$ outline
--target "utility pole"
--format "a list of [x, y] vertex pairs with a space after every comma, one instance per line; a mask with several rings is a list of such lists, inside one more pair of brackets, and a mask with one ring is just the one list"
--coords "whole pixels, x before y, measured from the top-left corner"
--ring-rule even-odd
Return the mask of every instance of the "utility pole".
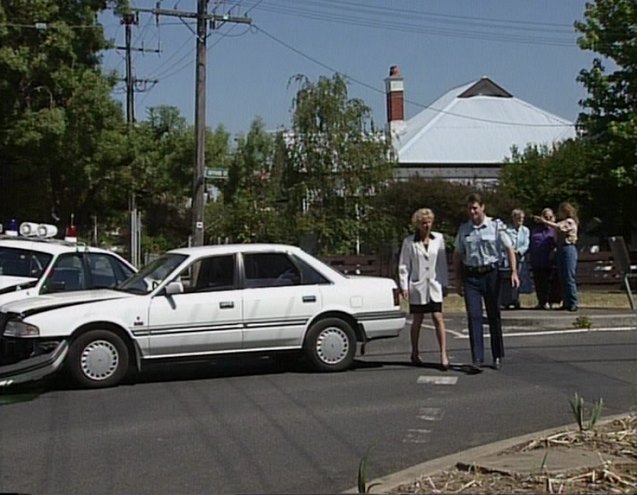
[[195, 147], [195, 171], [193, 185], [192, 214], [192, 245], [197, 246], [204, 245], [204, 215], [205, 203], [204, 199], [205, 187], [205, 153], [206, 119], [205, 109], [206, 101], [206, 84], [207, 52], [206, 48], [207, 36], [207, 8], [208, 0], [198, 0], [197, 9], [196, 70], [195, 111], [195, 130], [196, 134]]
[[[148, 50], [143, 48], [136, 48], [132, 47], [132, 25], [138, 25], [138, 14], [128, 14], [123, 15], [121, 22], [125, 27], [125, 47], [115, 47], [121, 50], [125, 50], [126, 70], [125, 80], [126, 90], [126, 116], [127, 124], [129, 128], [135, 123], [134, 106], [134, 94], [136, 90], [136, 84], [139, 82], [149, 83], [147, 82], [157, 83], [157, 80], [139, 80], [134, 77], [132, 67], [132, 51], [145, 51], [159, 52], [159, 50]], [[141, 263], [140, 255], [141, 249], [141, 219], [136, 204], [135, 192], [131, 191], [129, 199], [130, 225], [130, 261], [135, 267], [139, 267]]]
[[195, 162], [193, 186], [192, 211], [192, 245], [197, 246], [204, 245], [204, 211], [205, 173], [206, 103], [206, 80], [207, 66], [206, 47], [208, 23], [215, 29], [227, 23], [251, 24], [251, 18], [244, 16], [234, 16], [227, 14], [208, 14], [208, 0], [197, 0], [197, 13], [173, 10], [159, 9], [145, 9], [139, 8], [131, 9], [137, 12], [148, 12], [153, 14], [158, 18], [162, 15], [184, 18], [197, 19], [196, 40], [196, 75], [195, 98]]

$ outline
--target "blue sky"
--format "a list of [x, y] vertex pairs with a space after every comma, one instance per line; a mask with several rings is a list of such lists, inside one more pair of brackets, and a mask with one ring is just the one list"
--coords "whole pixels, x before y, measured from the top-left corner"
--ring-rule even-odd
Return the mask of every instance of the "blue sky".
[[[405, 80], [406, 117], [410, 118], [451, 88], [488, 76], [515, 96], [555, 115], [574, 121], [581, 109], [578, 103], [587, 93], [575, 79], [581, 69], [590, 67], [594, 54], [577, 48], [573, 21], [583, 19], [585, 0], [254, 0], [219, 1], [210, 0], [209, 9], [239, 15], [246, 13], [252, 18], [252, 26], [237, 24], [223, 26], [211, 32], [208, 42], [207, 100], [207, 125], [212, 128], [223, 125], [232, 135], [246, 132], [254, 118], [260, 116], [270, 130], [290, 126], [290, 110], [296, 87], [288, 82], [293, 75], [302, 74], [313, 80], [339, 72], [350, 78], [350, 96], [362, 99], [372, 110], [374, 121], [382, 126], [386, 120], [384, 81], [391, 65], [398, 65]], [[175, 105], [190, 123], [194, 118], [195, 28], [192, 21], [160, 16], [158, 26], [154, 16], [142, 13], [133, 31], [133, 46], [161, 50], [161, 54], [136, 52], [132, 61], [136, 78], [159, 79], [158, 83], [134, 95], [137, 120], [144, 120], [148, 106]], [[101, 17], [108, 38], [114, 39], [117, 45], [124, 45], [124, 29], [113, 15], [106, 14]], [[110, 50], [103, 55], [103, 67], [125, 74], [124, 51]], [[161, 8], [195, 12], [197, 0], [161, 0]], [[156, 0], [131, 0], [134, 7], [154, 8]], [[124, 103], [123, 84], [114, 95]]]

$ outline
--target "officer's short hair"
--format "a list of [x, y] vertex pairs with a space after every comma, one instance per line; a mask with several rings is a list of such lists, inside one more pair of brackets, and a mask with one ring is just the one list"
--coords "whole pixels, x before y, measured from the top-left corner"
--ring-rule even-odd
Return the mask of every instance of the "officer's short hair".
[[478, 203], [481, 207], [484, 203], [482, 197], [480, 193], [475, 192], [470, 194], [469, 194], [466, 201], [467, 204]]

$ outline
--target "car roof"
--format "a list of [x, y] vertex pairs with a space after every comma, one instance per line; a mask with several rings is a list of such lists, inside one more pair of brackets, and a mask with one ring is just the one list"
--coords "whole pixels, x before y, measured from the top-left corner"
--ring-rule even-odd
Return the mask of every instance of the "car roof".
[[42, 252], [47, 254], [56, 255], [64, 253], [86, 251], [86, 252], [105, 253], [115, 255], [116, 253], [100, 248], [90, 246], [80, 243], [73, 243], [58, 239], [50, 239], [18, 237], [1, 235], [0, 238], [0, 247], [5, 247]]
[[173, 249], [168, 252], [173, 253], [182, 254], [190, 256], [200, 256], [210, 254], [230, 254], [238, 252], [261, 252], [265, 251], [288, 252], [292, 252], [297, 253], [304, 252], [301, 248], [292, 245], [272, 243], [247, 243], [243, 244], [230, 244], [210, 245]]

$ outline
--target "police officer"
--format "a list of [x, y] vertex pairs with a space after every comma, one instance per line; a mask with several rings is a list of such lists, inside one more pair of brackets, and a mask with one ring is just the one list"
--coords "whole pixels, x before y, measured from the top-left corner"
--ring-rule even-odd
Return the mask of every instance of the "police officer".
[[506, 253], [511, 269], [511, 287], [519, 287], [516, 259], [511, 239], [506, 232], [504, 224], [500, 221], [486, 216], [484, 203], [479, 193], [473, 193], [467, 197], [467, 206], [470, 220], [461, 225], [456, 236], [453, 258], [456, 291], [464, 298], [468, 318], [470, 342], [473, 364], [481, 368], [484, 363], [482, 300], [484, 300], [488, 320], [494, 369], [501, 369], [504, 351], [499, 302], [499, 280], [498, 268], [501, 251]]

